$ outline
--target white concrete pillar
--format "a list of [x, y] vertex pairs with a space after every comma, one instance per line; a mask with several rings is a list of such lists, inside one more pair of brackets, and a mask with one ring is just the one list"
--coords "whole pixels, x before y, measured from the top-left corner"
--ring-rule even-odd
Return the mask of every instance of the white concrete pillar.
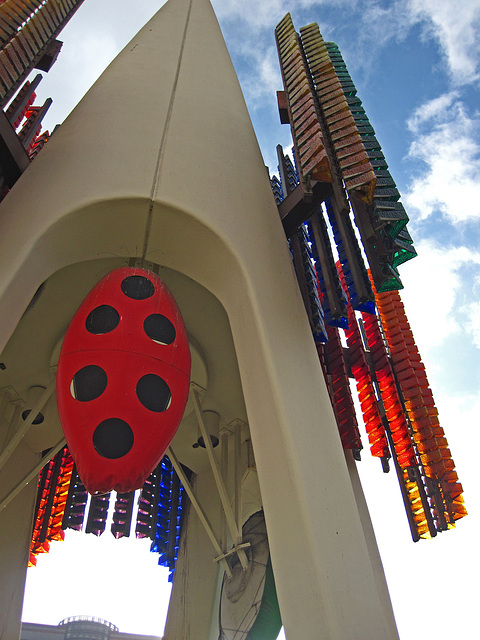
[[[212, 625], [216, 620], [213, 604], [216, 600], [216, 593], [220, 570], [218, 565], [214, 560], [215, 554], [214, 549], [191, 503], [187, 511], [178, 559], [175, 570], [172, 594], [164, 636], [164, 640], [189, 640], [195, 638], [209, 639]], [[195, 494], [208, 517], [217, 537], [220, 530], [220, 513], [221, 507], [212, 474], [208, 469], [196, 477], [193, 483]]]
[[[33, 522], [33, 515], [36, 493], [36, 483], [32, 482], [5, 507], [0, 513], [0, 636], [1, 640], [16, 640], [20, 637], [21, 617]], [[38, 456], [27, 447], [21, 444], [0, 473], [0, 499], [4, 498], [10, 491], [38, 461]]]

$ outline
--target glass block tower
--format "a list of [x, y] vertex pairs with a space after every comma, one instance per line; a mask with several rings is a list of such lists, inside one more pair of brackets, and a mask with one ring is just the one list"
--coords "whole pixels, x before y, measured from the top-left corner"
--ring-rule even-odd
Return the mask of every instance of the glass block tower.
[[288, 13], [275, 29], [284, 90], [277, 93], [281, 123], [290, 125], [299, 176], [292, 181], [293, 162], [279, 151], [279, 178], [271, 182], [285, 233], [288, 239], [297, 278], [316, 345], [343, 448], [351, 450], [355, 459], [360, 460], [362, 445], [349, 379], [355, 379], [358, 397], [372, 455], [381, 459], [383, 472], [388, 472], [391, 459], [397, 476], [413, 540], [432, 537], [453, 527], [456, 521], [466, 515], [460, 484], [420, 355], [397, 289], [403, 288], [398, 271], [398, 266], [417, 255], [406, 227], [408, 218], [381, 148], [337, 45], [323, 40], [317, 24], [311, 24], [296, 31]]

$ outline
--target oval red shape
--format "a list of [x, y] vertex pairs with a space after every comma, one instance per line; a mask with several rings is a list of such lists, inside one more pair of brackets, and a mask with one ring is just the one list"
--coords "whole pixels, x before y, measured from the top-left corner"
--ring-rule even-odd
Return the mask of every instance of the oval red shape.
[[63, 341], [57, 369], [57, 400], [60, 419], [68, 445], [81, 479], [90, 493], [125, 492], [140, 488], [163, 456], [174, 435], [183, 416], [188, 397], [190, 378], [190, 350], [182, 316], [170, 291], [156, 274], [145, 269], [124, 267], [113, 271], [99, 281], [82, 303], [72, 320]]

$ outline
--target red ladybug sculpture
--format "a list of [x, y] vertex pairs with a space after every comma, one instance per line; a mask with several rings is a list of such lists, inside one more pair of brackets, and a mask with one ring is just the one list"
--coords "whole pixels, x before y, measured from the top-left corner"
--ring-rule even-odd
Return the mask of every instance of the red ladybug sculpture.
[[79, 475], [90, 493], [125, 492], [140, 488], [160, 460], [172, 439], [182, 418], [188, 397], [190, 378], [190, 350], [182, 317], [171, 293], [157, 275], [144, 269], [124, 267], [113, 271], [101, 280], [87, 296], [76, 313], [64, 338], [57, 368], [57, 398], [59, 414], [69, 449], [76, 463]]

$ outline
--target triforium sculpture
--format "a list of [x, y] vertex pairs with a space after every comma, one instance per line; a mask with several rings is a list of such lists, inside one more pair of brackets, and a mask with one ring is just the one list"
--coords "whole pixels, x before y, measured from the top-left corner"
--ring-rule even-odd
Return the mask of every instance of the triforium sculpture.
[[[182, 421], [167, 455], [142, 488], [136, 534], [150, 537], [164, 564], [176, 568], [165, 637], [171, 640], [230, 638], [231, 620], [239, 621], [241, 637], [253, 639], [260, 630], [254, 616], [239, 613], [245, 601], [260, 610], [267, 599], [274, 611], [277, 598], [288, 640], [398, 638], [386, 583], [351, 450], [343, 450], [316, 346], [293, 269], [283, 227], [235, 73], [209, 0], [169, 0], [108, 68], [0, 205], [0, 351], [1, 428], [0, 479], [0, 589], [12, 597], [0, 601], [1, 626], [11, 638], [17, 637], [31, 533], [32, 513], [36, 514], [32, 557], [62, 535], [62, 525], [81, 526], [86, 493], [64, 446], [54, 390], [55, 371], [64, 334], [81, 301], [104, 275], [116, 267], [142, 267], [159, 274], [174, 296], [185, 323], [192, 360], [190, 395]], [[283, 206], [295, 231], [310, 193], [334, 194], [347, 207], [345, 196], [331, 179], [335, 170], [327, 154], [310, 163], [298, 144], [298, 156], [303, 163], [298, 209]], [[117, 536], [128, 535], [133, 495], [118, 495], [112, 531]], [[347, 173], [339, 175], [368, 208], [376, 176], [368, 169], [361, 181]], [[86, 530], [99, 534], [104, 530], [107, 496], [95, 496], [88, 513]], [[259, 616], [267, 637], [275, 638], [280, 619]], [[364, 292], [361, 304], [372, 302], [368, 278], [359, 272]], [[339, 220], [346, 224], [347, 213], [341, 208]], [[36, 495], [36, 480], [42, 467], [39, 490]], [[384, 441], [376, 449], [386, 455]]]

